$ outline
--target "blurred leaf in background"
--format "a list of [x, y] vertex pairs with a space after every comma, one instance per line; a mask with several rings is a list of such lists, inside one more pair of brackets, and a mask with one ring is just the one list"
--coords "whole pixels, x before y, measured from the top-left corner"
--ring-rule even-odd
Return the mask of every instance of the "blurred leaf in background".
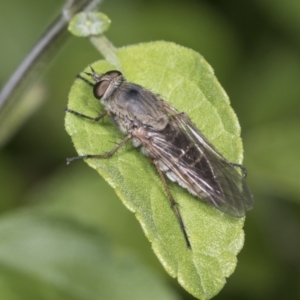
[[[248, 182], [255, 196], [255, 209], [247, 215], [245, 229], [246, 245], [238, 257], [237, 269], [216, 299], [300, 299], [300, 227], [299, 190], [300, 167], [299, 150], [300, 88], [299, 81], [300, 59], [299, 27], [300, 1], [288, 1], [283, 4], [266, 0], [245, 2], [215, 0], [209, 1], [110, 0], [103, 3], [100, 9], [110, 17], [112, 24], [107, 36], [118, 46], [163, 39], [189, 47], [202, 54], [213, 67], [218, 78], [228, 94], [241, 123], [245, 154], [244, 164], [248, 169]], [[0, 292], [11, 288], [13, 292], [5, 294], [5, 300], [15, 299], [16, 294], [22, 295], [23, 286], [16, 284], [10, 286], [9, 279], [22, 281], [32, 268], [23, 262], [38, 253], [44, 262], [50, 259], [48, 251], [28, 251], [26, 256], [21, 256], [20, 233], [26, 233], [25, 222], [29, 228], [45, 225], [35, 232], [27, 232], [33, 235], [28, 241], [27, 250], [35, 246], [33, 234], [42, 234], [47, 224], [52, 224], [52, 219], [62, 218], [60, 229], [78, 237], [86, 228], [97, 233], [97, 244], [104, 234], [112, 243], [116, 252], [138, 253], [138, 264], [144, 264], [144, 269], [159, 273], [168, 282], [167, 291], [170, 286], [185, 299], [193, 299], [162, 271], [133, 216], [128, 213], [107, 185], [103, 183], [97, 174], [85, 166], [65, 166], [65, 157], [76, 155], [72, 144], [64, 129], [64, 109], [66, 105], [68, 92], [76, 74], [90, 63], [101, 58], [87, 40], [71, 38], [40, 79], [46, 91], [46, 102], [0, 152], [0, 210], [0, 231], [10, 228], [6, 236], [15, 258], [4, 256], [0, 257]], [[60, 9], [61, 2], [30, 0], [24, 1], [13, 0], [0, 3], [1, 68], [0, 81], [2, 85]], [[48, 297], [38, 299], [61, 299], [51, 286], [40, 285], [48, 291]], [[20, 209], [26, 209], [26, 214], [35, 215], [31, 221], [21, 216]], [[31, 277], [27, 276], [28, 289], [36, 284]], [[15, 271], [18, 266], [26, 270], [21, 277]], [[60, 231], [51, 226], [53, 239]], [[36, 210], [41, 210], [41, 217], [36, 216]], [[170, 297], [176, 299], [176, 295], [171, 291]], [[34, 299], [33, 295], [26, 299]]]
[[49, 216], [38, 211], [32, 210], [4, 217], [0, 220], [0, 236], [1, 240], [0, 251], [1, 268], [0, 275], [1, 298], [6, 299], [146, 299], [178, 299], [173, 291], [165, 285], [158, 274], [145, 267], [136, 256], [122, 248], [109, 247], [100, 232], [93, 230], [66, 218], [61, 218], [57, 216]]

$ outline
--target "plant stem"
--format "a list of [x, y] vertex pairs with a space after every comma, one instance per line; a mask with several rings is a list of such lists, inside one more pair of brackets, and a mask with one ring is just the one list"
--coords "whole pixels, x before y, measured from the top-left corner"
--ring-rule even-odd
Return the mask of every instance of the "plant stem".
[[91, 42], [96, 48], [103, 56], [109, 63], [113, 65], [119, 70], [121, 69], [121, 66], [117, 57], [116, 53], [116, 49], [112, 43], [103, 35], [98, 35], [100, 36], [90, 36], [89, 38]]
[[27, 56], [12, 75], [2, 89], [0, 93], [0, 110], [2, 110], [12, 99], [17, 94], [23, 89], [30, 86], [30, 83], [34, 81], [39, 75], [40, 71], [34, 72], [34, 70], [38, 64], [43, 59], [50, 60], [57, 51], [58, 48], [54, 49], [54, 46], [66, 36], [68, 23], [71, 17], [79, 11], [88, 11], [93, 9], [103, 0], [68, 0], [62, 9], [60, 14], [48, 28]]

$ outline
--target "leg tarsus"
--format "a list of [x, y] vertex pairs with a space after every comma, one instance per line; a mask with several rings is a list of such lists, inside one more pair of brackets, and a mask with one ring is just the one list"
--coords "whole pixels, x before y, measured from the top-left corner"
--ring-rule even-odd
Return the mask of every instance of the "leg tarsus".
[[109, 158], [119, 150], [128, 140], [132, 138], [132, 134], [128, 134], [117, 146], [110, 151], [106, 153], [98, 155], [88, 154], [75, 157], [67, 158], [67, 165], [76, 160], [85, 159], [95, 158], [98, 159], [105, 159]]
[[71, 162], [72, 162], [76, 160], [83, 159], [89, 158], [87, 157], [90, 155], [83, 155], [81, 156], [74, 157], [68, 158], [66, 159], [67, 163], [68, 166]]
[[243, 173], [243, 178], [245, 179], [247, 176], [247, 170], [243, 165], [235, 163], [230, 163], [231, 165], [240, 169], [241, 169], [241, 170]]
[[68, 108], [68, 106], [65, 110], [65, 111], [75, 115], [79, 117], [80, 117], [94, 121], [98, 121], [108, 114], [108, 111], [106, 111], [102, 112], [99, 116], [95, 117], [91, 117], [78, 112]]
[[187, 233], [185, 228], [184, 223], [179, 210], [178, 205], [174, 199], [167, 184], [166, 180], [163, 173], [162, 172], [159, 167], [156, 160], [153, 160], [153, 162], [157, 170], [166, 192], [171, 205], [173, 212], [174, 210], [175, 215], [178, 220], [179, 224], [188, 248], [191, 249], [191, 244]]

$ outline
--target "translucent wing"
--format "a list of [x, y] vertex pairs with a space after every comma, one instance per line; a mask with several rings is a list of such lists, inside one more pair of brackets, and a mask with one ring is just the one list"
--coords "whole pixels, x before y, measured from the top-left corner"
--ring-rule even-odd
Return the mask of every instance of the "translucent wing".
[[151, 132], [151, 138], [145, 146], [158, 162], [161, 168], [167, 175], [172, 180], [177, 182], [191, 193], [223, 212], [234, 217], [243, 217], [246, 211], [252, 209], [253, 205], [253, 197], [251, 192], [244, 179], [244, 176], [239, 173], [234, 165], [226, 160], [209, 142], [204, 136], [192, 123], [187, 115], [182, 113], [178, 113], [176, 109], [165, 102], [165, 107], [170, 117], [169, 125], [162, 131], [155, 131]]

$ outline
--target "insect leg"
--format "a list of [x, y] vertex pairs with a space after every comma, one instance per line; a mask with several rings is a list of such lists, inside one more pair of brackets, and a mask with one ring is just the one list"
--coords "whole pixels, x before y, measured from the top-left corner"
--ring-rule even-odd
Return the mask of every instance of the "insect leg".
[[95, 84], [91, 82], [79, 74], [75, 77], [80, 79], [89, 85], [93, 87], [94, 87]]
[[243, 175], [244, 180], [247, 176], [247, 170], [243, 165], [235, 163], [229, 163], [234, 167], [240, 168], [243, 174]]
[[65, 110], [65, 111], [73, 114], [80, 117], [94, 121], [98, 121], [104, 117], [104, 116], [108, 114], [108, 112], [106, 111], [102, 112], [99, 116], [95, 117], [91, 117], [78, 112], [68, 108], [68, 106]]
[[75, 157], [69, 158], [67, 158], [67, 164], [68, 164], [75, 160], [92, 158], [105, 159], [109, 158], [119, 150], [126, 142], [132, 138], [132, 135], [130, 134], [128, 134], [117, 146], [110, 151], [106, 153], [98, 155], [89, 154]]
[[153, 162], [157, 170], [166, 192], [172, 208], [179, 223], [186, 242], [188, 248], [191, 249], [191, 244], [189, 240], [189, 238], [185, 229], [185, 227], [179, 210], [178, 205], [174, 199], [171, 193], [165, 178], [163, 173], [159, 167], [157, 161], [155, 160], [153, 160]]

